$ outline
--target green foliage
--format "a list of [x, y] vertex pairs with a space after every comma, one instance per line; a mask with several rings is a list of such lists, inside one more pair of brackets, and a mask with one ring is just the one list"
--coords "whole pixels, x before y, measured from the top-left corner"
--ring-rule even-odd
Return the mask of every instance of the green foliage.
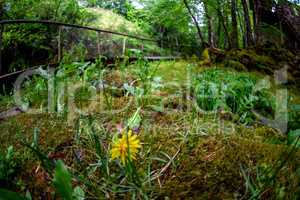
[[[299, 144], [299, 135], [298, 131], [294, 131], [298, 134], [291, 134], [292, 136], [287, 140], [290, 144], [290, 148], [279, 157], [275, 164], [271, 166], [265, 164], [256, 166], [256, 175], [254, 178], [241, 167], [241, 171], [243, 176], [245, 180], [245, 185], [249, 195], [249, 199], [253, 199], [254, 200], [274, 196], [278, 199], [298, 199], [300, 195], [299, 184], [299, 180], [300, 176], [299, 171], [300, 168], [297, 166], [293, 166], [297, 169], [293, 171], [286, 170], [291, 166], [289, 166], [291, 161], [297, 153], [297, 149]], [[293, 181], [297, 183], [289, 188], [287, 187]], [[282, 175], [286, 178], [282, 179], [279, 179], [278, 175]], [[272, 193], [265, 192], [272, 189]], [[292, 143], [289, 142], [292, 141]]]
[[16, 171], [17, 164], [14, 158], [14, 150], [12, 146], [10, 146], [7, 150], [7, 152], [6, 153], [2, 152], [0, 152], [0, 180], [3, 181], [7, 181], [5, 182], [12, 180], [12, 177]]
[[138, 108], [136, 112], [134, 114], [128, 121], [127, 125], [131, 130], [137, 127], [139, 127], [142, 120], [141, 116], [140, 115], [141, 108]]
[[271, 95], [270, 91], [264, 90], [256, 91], [257, 78], [250, 75], [246, 73], [237, 73], [237, 72], [219, 69], [209, 69], [202, 72], [196, 76], [194, 83], [194, 91], [197, 99], [197, 103], [200, 108], [207, 111], [216, 111], [218, 110], [229, 111], [233, 113], [238, 114], [240, 118], [239, 121], [248, 123], [255, 120], [255, 116], [252, 111], [256, 109], [265, 114], [270, 115], [275, 109], [275, 102]]
[[30, 200], [30, 199], [23, 197], [17, 193], [4, 189], [1, 189], [0, 187], [0, 194], [1, 192], [0, 200]]
[[42, 19], [55, 20], [64, 22], [77, 23], [83, 22], [86, 13], [79, 5], [77, 0], [62, 1], [60, 0], [47, 0], [43, 1], [37, 0], [6, 0], [4, 5], [5, 9], [4, 15], [3, 19]]
[[300, 135], [300, 129], [295, 130], [291, 131], [288, 133], [288, 145], [293, 145], [297, 147], [300, 147], [299, 139]]
[[133, 86], [126, 83], [124, 84], [124, 88], [127, 92], [127, 96], [128, 95], [130, 94], [135, 96], [136, 98], [138, 107], [142, 107], [147, 106], [149, 98], [153, 92], [158, 90], [158, 89], [162, 87], [161, 82], [161, 78], [157, 76], [156, 75], [158, 69], [159, 63], [154, 64], [156, 65], [151, 65], [149, 61], [148, 61], [143, 58], [143, 54], [140, 52], [138, 52], [134, 55], [136, 55], [138, 59], [137, 60], [131, 67], [134, 74], [137, 78], [137, 82], [138, 86]]
[[83, 190], [79, 187], [78, 186], [73, 190], [72, 186], [72, 182], [71, 175], [68, 171], [66, 167], [63, 162], [64, 161], [58, 160], [60, 161], [57, 161], [55, 170], [54, 174], [53, 183], [56, 189], [60, 195], [64, 200], [83, 200], [85, 196]]
[[[62, 118], [53, 118], [48, 114], [35, 115], [23, 114], [15, 118], [6, 120], [0, 127], [8, 132], [15, 129], [16, 123], [23, 127], [21, 135], [28, 136], [28, 130], [37, 124], [43, 131], [35, 130], [31, 141], [22, 140], [35, 156], [30, 155], [28, 162], [21, 171], [20, 180], [28, 180], [26, 175], [30, 174], [39, 165], [38, 175], [43, 172], [53, 178], [53, 185], [58, 197], [64, 199], [84, 199], [86, 190], [87, 198], [103, 199], [107, 198], [124, 199], [153, 199], [167, 196], [171, 199], [190, 197], [191, 198], [222, 198], [231, 199], [251, 196], [258, 197], [270, 188], [274, 195], [290, 199], [298, 190], [298, 154], [292, 155], [285, 151], [280, 162], [275, 162], [278, 157], [277, 153], [283, 151], [286, 146], [286, 137], [278, 137], [278, 132], [265, 126], [257, 125], [251, 126], [251, 122], [255, 119], [251, 110], [257, 110], [271, 114], [274, 108], [273, 100], [268, 90], [255, 91], [255, 86], [260, 77], [251, 73], [242, 73], [226, 69], [199, 69], [193, 64], [188, 65], [185, 61], [160, 63], [148, 63], [144, 60], [140, 60], [129, 66], [125, 65], [119, 69], [109, 70], [103, 68], [103, 64], [99, 59], [95, 64], [82, 62], [73, 63], [67, 61], [61, 64], [55, 78], [56, 85], [61, 81], [69, 80], [73, 83], [86, 83], [93, 86], [102, 85], [101, 91], [111, 84], [119, 85], [129, 92], [132, 96], [113, 98], [118, 101], [128, 98], [135, 99], [138, 90], [143, 91], [145, 87], [148, 94], [158, 93], [158, 98], [162, 99], [166, 95], [174, 94], [174, 89], [170, 92], [161, 83], [157, 75], [161, 76], [164, 83], [174, 82], [183, 87], [192, 85], [194, 92], [186, 101], [190, 103], [197, 98], [200, 108], [207, 110], [229, 111], [240, 117], [241, 122], [247, 122], [249, 126], [237, 125], [226, 119], [222, 125], [209, 119], [202, 118], [200, 114], [183, 109], [172, 113], [160, 111], [148, 112], [145, 107], [135, 104], [124, 112], [107, 115], [95, 111], [87, 116], [79, 116], [73, 126], [68, 126], [62, 122]], [[121, 165], [119, 161], [111, 160], [110, 150], [114, 139], [127, 128], [137, 132], [143, 147], [135, 161], [129, 160], [127, 166]], [[288, 144], [297, 144], [298, 130], [288, 136]], [[87, 88], [83, 87], [75, 92], [80, 97], [89, 97]], [[135, 76], [130, 81], [125, 79], [127, 74], [119, 74], [119, 72], [132, 72]], [[43, 84], [37, 81], [31, 83], [33, 88], [44, 88]], [[284, 165], [287, 154], [294, 165]], [[30, 180], [25, 185], [31, 192], [31, 183], [37, 179]], [[109, 79], [102, 79], [106, 75], [113, 74], [117, 74]], [[188, 74], [196, 75], [191, 84]], [[68, 163], [68, 167], [61, 161], [57, 161], [56, 156]], [[34, 191], [44, 191], [44, 187], [40, 190], [33, 187]], [[51, 144], [50, 149], [46, 143], [49, 139]], [[172, 98], [170, 102], [176, 104], [176, 100]], [[39, 198], [36, 192], [32, 198]], [[246, 183], [248, 191], [242, 187]], [[125, 86], [124, 81], [132, 84]], [[18, 188], [14, 191], [25, 191]], [[162, 87], [162, 91], [154, 90]], [[240, 164], [244, 167], [239, 171]], [[147, 82], [151, 86], [145, 86]], [[279, 175], [275, 179], [274, 174]], [[180, 106], [185, 104], [181, 101]], [[274, 140], [278, 141], [275, 146]], [[183, 91], [188, 92], [189, 88]], [[221, 132], [226, 134], [217, 134]]]
[[52, 160], [48, 158], [48, 157], [44, 151], [42, 150], [41, 149], [39, 143], [40, 135], [40, 131], [37, 127], [36, 129], [35, 127], [33, 135], [33, 139], [31, 143], [26, 139], [23, 139], [25, 140], [21, 142], [23, 146], [29, 149], [37, 158], [41, 163], [41, 164], [45, 170], [49, 173], [51, 173], [54, 168], [54, 164]]
[[5, 88], [3, 88], [3, 92], [4, 93], [0, 94], [0, 111], [6, 110], [13, 106], [14, 104], [13, 99], [11, 94], [6, 93]]
[[59, 193], [63, 199], [68, 200], [72, 200], [72, 191], [71, 176], [68, 171], [66, 167], [62, 161], [60, 160], [58, 160], [56, 165], [55, 172], [54, 176], [53, 183], [54, 184], [56, 189]]
[[[3, 43], [5, 55], [8, 59], [5, 61], [5, 65], [9, 66], [11, 71], [19, 70], [35, 64], [35, 65], [40, 64], [39, 60], [53, 60], [56, 53], [51, 43], [52, 43], [53, 39], [57, 37], [57, 27], [39, 24], [18, 24], [16, 25], [6, 25], [3, 37]], [[51, 20], [69, 23], [84, 24], [92, 17], [81, 7], [80, 7], [77, 0], [64, 1], [60, 0], [49, 1], [25, 0], [6, 0], [4, 6], [5, 10], [3, 19], [22, 19], [45, 20]]]
[[[36, 70], [42, 75], [35, 75], [24, 81], [22, 85], [21, 92], [22, 101], [24, 105], [21, 106], [26, 109], [31, 108], [38, 108], [42, 111], [47, 109], [48, 103], [48, 96], [49, 92], [53, 93], [53, 97], [52, 101], [60, 104], [54, 109], [57, 111], [63, 111], [59, 109], [63, 107], [67, 102], [67, 97], [60, 99], [61, 92], [66, 90], [63, 86], [69, 86], [80, 83], [82, 87], [77, 88], [74, 95], [74, 99], [76, 103], [88, 102], [91, 96], [91, 92], [93, 92], [97, 86], [101, 83], [101, 78], [103, 71], [103, 64], [100, 58], [95, 63], [85, 62], [69, 62], [68, 58], [65, 58], [53, 76], [47, 71], [40, 68]], [[48, 91], [49, 83], [51, 83], [50, 91]]]
[[[95, 152], [94, 163], [92, 163], [84, 170], [82, 175], [87, 174], [93, 179], [97, 179], [97, 183], [93, 183], [83, 177], [81, 181], [85, 182], [85, 185], [89, 187], [90, 190], [95, 190], [99, 192], [99, 198], [109, 195], [112, 195], [117, 197], [121, 197], [128, 192], [130, 192], [130, 196], [147, 198], [144, 186], [145, 179], [144, 175], [141, 171], [137, 169], [136, 164], [131, 160], [124, 166], [117, 162], [110, 159], [111, 155], [110, 153], [111, 143], [117, 135], [113, 133], [108, 132], [96, 122], [95, 118], [81, 116], [76, 124], [76, 140], [78, 145], [82, 148]], [[139, 114], [140, 110], [137, 110], [128, 121], [128, 126], [136, 125], [139, 120], [141, 120]], [[100, 187], [102, 191], [98, 191]], [[109, 147], [107, 143], [110, 143]]]
[[228, 60], [226, 61], [225, 61], [224, 65], [226, 66], [224, 67], [232, 68], [238, 71], [244, 72], [248, 70], [247, 69], [243, 64], [238, 61], [232, 60]]
[[204, 61], [208, 61], [209, 63], [210, 60], [209, 49], [206, 48], [202, 53], [202, 58]]
[[176, 47], [176, 45], [185, 45], [179, 48], [183, 52], [190, 55], [193, 53], [201, 53], [196, 38], [196, 28], [193, 26], [191, 26], [192, 22], [190, 17], [184, 5], [181, 0], [144, 0], [145, 7], [142, 12], [144, 12], [143, 16], [145, 21], [151, 26], [150, 32], [157, 38], [164, 41], [163, 47], [170, 46]]
[[35, 75], [30, 79], [26, 80], [23, 84], [22, 96], [22, 100], [27, 108], [28, 108], [31, 106], [35, 106], [41, 108], [42, 108], [47, 106], [48, 88], [48, 80], [43, 77], [36, 75]]
[[86, 0], [87, 6], [95, 7], [99, 7], [107, 9], [113, 10], [118, 13], [127, 17], [128, 12], [129, 12], [134, 9], [133, 7], [128, 0]]

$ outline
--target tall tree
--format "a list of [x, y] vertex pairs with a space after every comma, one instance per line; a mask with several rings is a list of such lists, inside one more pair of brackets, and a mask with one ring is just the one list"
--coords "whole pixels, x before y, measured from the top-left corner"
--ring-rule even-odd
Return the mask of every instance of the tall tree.
[[206, 43], [202, 34], [200, 26], [197, 20], [195, 15], [193, 13], [191, 8], [190, 7], [188, 2], [186, 1], [188, 0], [183, 0], [183, 2], [191, 17], [197, 29], [197, 32], [200, 40], [202, 44], [202, 46], [207, 46], [207, 43]]
[[236, 0], [231, 0], [231, 15], [232, 27], [231, 38], [231, 42], [232, 48], [237, 48], [239, 47], [238, 40], [239, 42], [238, 37], [238, 31], [237, 14], [237, 7]]
[[244, 13], [244, 18], [246, 34], [246, 44], [248, 47], [254, 45], [254, 41], [253, 34], [251, 26], [250, 17], [249, 15], [248, 2], [247, 0], [242, 0], [243, 9]]
[[2, 20], [4, 13], [4, 6], [5, 2], [6, 1], [0, 0], [0, 20]]
[[[217, 5], [215, 7], [216, 11], [218, 16], [219, 22], [222, 26], [224, 31], [224, 48], [226, 48], [226, 46], [230, 49], [232, 47], [230, 37], [229, 31], [228, 30], [226, 20], [227, 22], [227, 16], [226, 19], [222, 11], [222, 2], [221, 4], [220, 0], [217, 0]], [[228, 45], [225, 44], [227, 43]]]
[[253, 0], [253, 8], [255, 15], [254, 22], [255, 20], [255, 37], [256, 43], [261, 43], [266, 37], [263, 33], [263, 29], [264, 25], [275, 25], [278, 21], [276, 14], [273, 9], [273, 0]]
[[213, 31], [212, 28], [213, 30], [212, 18], [209, 12], [208, 3], [208, 1], [203, 1], [204, 8], [205, 12], [205, 16], [207, 21], [208, 31], [208, 43], [210, 47], [214, 47], [215, 46], [214, 35]]

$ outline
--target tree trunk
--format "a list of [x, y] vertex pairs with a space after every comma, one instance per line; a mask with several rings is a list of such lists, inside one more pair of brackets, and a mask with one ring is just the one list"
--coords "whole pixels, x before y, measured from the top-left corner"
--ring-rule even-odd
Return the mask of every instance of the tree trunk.
[[215, 45], [213, 33], [212, 28], [212, 19], [210, 15], [209, 14], [208, 7], [206, 3], [207, 2], [203, 2], [204, 4], [205, 15], [207, 20], [208, 26], [208, 43], [210, 47], [214, 47]]
[[261, 27], [262, 10], [262, 4], [260, 0], [254, 0], [254, 10], [255, 16], [254, 20], [255, 24], [255, 37], [256, 43], [260, 43], [261, 37], [260, 31]]
[[263, 33], [262, 29], [264, 24], [273, 25], [275, 25], [278, 21], [278, 19], [275, 13], [274, 11], [273, 13], [273, 1], [271, 0], [253, 0], [253, 7], [255, 15], [255, 39], [257, 44], [264, 42], [264, 39], [268, 37], [268, 35], [263, 35]]
[[231, 14], [232, 24], [231, 41], [232, 48], [237, 48], [239, 47], [238, 32], [237, 15], [237, 9], [236, 0], [231, 0]]
[[241, 33], [240, 35], [239, 33], [239, 38], [241, 34], [242, 39], [242, 47], [245, 48], [246, 48], [247, 44], [246, 46], [246, 31], [244, 26], [244, 22], [242, 14], [238, 8], [237, 13], [239, 25], [239, 28], [242, 30], [240, 31]]
[[221, 48], [221, 29], [222, 27], [220, 19], [218, 19], [218, 23], [216, 37], [216, 41], [217, 47]]
[[197, 29], [198, 35], [201, 42], [203, 46], [207, 46], [207, 43], [206, 43], [202, 34], [200, 26], [196, 18], [193, 14], [191, 8], [190, 8], [188, 3], [187, 0], [183, 0], [183, 2], [191, 17]]
[[[226, 25], [224, 16], [221, 10], [220, 5], [221, 5], [219, 0], [217, 1], [217, 5], [218, 4], [216, 8], [217, 14], [220, 22], [223, 27], [224, 31], [224, 48], [226, 48], [226, 44], [227, 42], [228, 44], [228, 48], [230, 49], [232, 47], [229, 33]], [[226, 40], [226, 43], [225, 42]]]
[[291, 44], [292, 42], [294, 47], [295, 47], [299, 46], [296, 44], [300, 44], [300, 16], [298, 16], [294, 13], [293, 8], [288, 5], [277, 5], [276, 9], [276, 13], [277, 17], [279, 20], [283, 30], [288, 37], [289, 41], [289, 48]]
[[0, 0], [0, 20], [3, 20], [4, 14], [4, 5], [5, 1]]
[[252, 31], [251, 24], [249, 15], [248, 2], [247, 0], [242, 0], [242, 2], [244, 14], [245, 27], [246, 33], [246, 43], [247, 47], [255, 45], [254, 44], [253, 34]]

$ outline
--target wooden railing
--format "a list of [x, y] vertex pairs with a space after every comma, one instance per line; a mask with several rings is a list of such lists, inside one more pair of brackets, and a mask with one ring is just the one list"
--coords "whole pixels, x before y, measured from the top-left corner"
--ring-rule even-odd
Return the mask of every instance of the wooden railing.
[[42, 20], [30, 20], [21, 19], [17, 20], [6, 20], [0, 21], [0, 75], [2, 75], [3, 69], [2, 62], [3, 56], [2, 52], [3, 46], [3, 34], [5, 26], [9, 25], [22, 24], [36, 24], [53, 25], [58, 27], [58, 37], [57, 45], [58, 43], [57, 52], [58, 62], [61, 60], [62, 56], [62, 27], [66, 27], [80, 29], [93, 31], [97, 32], [98, 37], [98, 41], [96, 41], [98, 50], [99, 55], [100, 53], [100, 33], [104, 33], [116, 35], [121, 36], [123, 36], [122, 50], [122, 54], [124, 55], [126, 50], [126, 44], [127, 38], [130, 38], [142, 41], [141, 44], [141, 48], [143, 51], [144, 47], [144, 42], [148, 42], [155, 43], [155, 44], [163, 46], [164, 41], [160, 41], [135, 35], [133, 35], [107, 30], [86, 26], [74, 24], [58, 22], [54, 21]]

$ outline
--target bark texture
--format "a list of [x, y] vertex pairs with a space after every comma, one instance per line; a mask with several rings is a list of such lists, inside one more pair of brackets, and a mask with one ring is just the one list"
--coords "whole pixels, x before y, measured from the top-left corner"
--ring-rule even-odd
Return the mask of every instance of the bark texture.
[[231, 0], [231, 13], [232, 27], [231, 38], [231, 42], [232, 48], [237, 48], [239, 47], [238, 40], [239, 42], [238, 35], [238, 31], [237, 14], [237, 9], [236, 0]]
[[253, 34], [251, 26], [250, 18], [249, 14], [248, 1], [246, 0], [242, 0], [242, 2], [244, 14], [245, 27], [246, 33], [246, 45], [247, 47], [252, 46], [254, 45], [254, 41]]

